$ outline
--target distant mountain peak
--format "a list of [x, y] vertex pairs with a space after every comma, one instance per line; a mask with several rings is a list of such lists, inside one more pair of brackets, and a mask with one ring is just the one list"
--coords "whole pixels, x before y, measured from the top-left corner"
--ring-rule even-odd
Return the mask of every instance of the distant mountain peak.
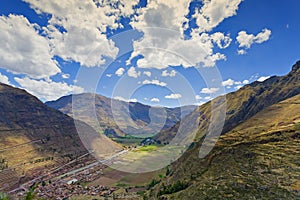
[[300, 60], [298, 61], [294, 64], [292, 68], [292, 72], [296, 72], [299, 71], [300, 67]]

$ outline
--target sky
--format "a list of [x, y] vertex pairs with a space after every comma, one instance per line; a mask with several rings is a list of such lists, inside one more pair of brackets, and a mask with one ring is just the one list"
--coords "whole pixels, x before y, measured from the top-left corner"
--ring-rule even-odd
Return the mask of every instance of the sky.
[[182, 105], [201, 104], [219, 95], [237, 90], [244, 85], [256, 81], [263, 81], [274, 75], [283, 75], [289, 72], [293, 64], [299, 59], [300, 27], [298, 12], [300, 1], [296, 0], [195, 0], [154, 0], [150, 1], [140, 0], [85, 0], [2, 0], [0, 8], [0, 82], [24, 89], [44, 101], [54, 100], [73, 93], [94, 92], [105, 96], [127, 101], [137, 101], [148, 105], [173, 107]]

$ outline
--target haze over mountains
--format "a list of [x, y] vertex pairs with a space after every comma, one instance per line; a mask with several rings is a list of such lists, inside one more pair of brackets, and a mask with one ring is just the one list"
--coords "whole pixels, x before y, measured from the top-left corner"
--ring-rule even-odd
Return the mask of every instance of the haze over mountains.
[[85, 93], [81, 94], [71, 95], [62, 97], [55, 101], [46, 102], [47, 105], [77, 119], [84, 121], [98, 131], [101, 132], [110, 137], [123, 137], [128, 133], [134, 135], [146, 135], [153, 134], [171, 127], [181, 119], [194, 110], [197, 106], [187, 106], [172, 108], [153, 107], [136, 102], [128, 102], [111, 99], [97, 94]]

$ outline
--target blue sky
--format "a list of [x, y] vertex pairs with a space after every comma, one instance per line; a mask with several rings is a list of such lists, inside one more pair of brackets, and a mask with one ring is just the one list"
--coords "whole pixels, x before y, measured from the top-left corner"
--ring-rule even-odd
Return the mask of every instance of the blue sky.
[[285, 75], [299, 58], [299, 40], [300, 24], [298, 16], [299, 0], [280, 1], [274, 0], [207, 0], [199, 1], [182, 0], [178, 2], [157, 0], [153, 1], [133, 0], [105, 1], [55, 0], [51, 1], [45, 0], [3, 0], [0, 9], [0, 81], [26, 90], [44, 101], [53, 100], [72, 93], [95, 92], [106, 96], [125, 100], [138, 101], [146, 104], [168, 106], [176, 106], [190, 104], [201, 104], [218, 95], [236, 90], [245, 84], [258, 80], [261, 81], [272, 75]]

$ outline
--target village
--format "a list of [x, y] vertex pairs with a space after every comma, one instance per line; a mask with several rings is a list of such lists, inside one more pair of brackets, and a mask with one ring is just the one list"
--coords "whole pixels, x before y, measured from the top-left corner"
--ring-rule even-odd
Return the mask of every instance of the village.
[[23, 185], [13, 192], [12, 195], [19, 199], [26, 196], [27, 193], [31, 190], [35, 193], [37, 198], [51, 199], [55, 199], [59, 200], [63, 199], [67, 199], [73, 196], [79, 195], [100, 196], [106, 197], [107, 196], [117, 189], [117, 187], [111, 187], [100, 185], [92, 186], [88, 186], [85, 184], [95, 180], [103, 176], [103, 171], [107, 166], [89, 156], [88, 157], [80, 159], [76, 161], [62, 167], [54, 171], [48, 171], [41, 173], [37, 173], [32, 176], [36, 177], [33, 180], [23, 184]]

